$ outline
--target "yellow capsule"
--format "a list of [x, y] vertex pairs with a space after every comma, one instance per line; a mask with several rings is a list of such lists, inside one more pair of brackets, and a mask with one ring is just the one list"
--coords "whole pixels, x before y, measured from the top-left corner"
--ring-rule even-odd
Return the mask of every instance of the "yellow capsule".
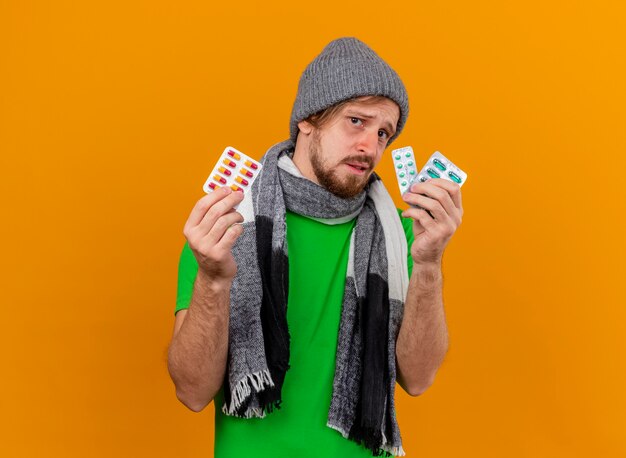
[[246, 162], [245, 160], [245, 165], [255, 170], [258, 169], [258, 165], [249, 160], [247, 160]]

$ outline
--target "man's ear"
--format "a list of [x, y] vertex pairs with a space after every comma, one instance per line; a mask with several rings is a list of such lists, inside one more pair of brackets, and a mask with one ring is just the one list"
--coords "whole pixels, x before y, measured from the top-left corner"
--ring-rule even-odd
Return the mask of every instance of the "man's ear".
[[298, 123], [298, 127], [300, 131], [301, 132], [306, 135], [309, 135], [313, 130], [313, 126], [308, 121], [304, 120]]

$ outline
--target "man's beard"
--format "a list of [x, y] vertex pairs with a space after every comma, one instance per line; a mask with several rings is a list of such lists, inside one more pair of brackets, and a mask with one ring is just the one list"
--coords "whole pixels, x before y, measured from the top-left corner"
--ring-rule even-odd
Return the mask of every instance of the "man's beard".
[[[320, 153], [321, 145], [319, 131], [314, 131], [311, 143], [309, 147], [309, 156], [313, 171], [320, 184], [330, 192], [341, 198], [351, 198], [360, 194], [368, 183], [370, 174], [359, 176], [350, 174], [342, 181], [334, 169], [326, 167], [323, 161]], [[373, 166], [371, 159], [366, 156], [351, 156], [344, 159], [341, 164], [352, 161], [369, 164], [370, 170]]]

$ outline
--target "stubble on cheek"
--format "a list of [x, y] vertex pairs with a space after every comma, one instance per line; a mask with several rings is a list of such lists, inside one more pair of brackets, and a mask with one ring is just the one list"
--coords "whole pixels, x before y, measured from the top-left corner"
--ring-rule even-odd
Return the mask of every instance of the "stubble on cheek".
[[[321, 156], [321, 148], [319, 135], [316, 131], [313, 136], [313, 140], [310, 146], [309, 155], [313, 171], [320, 184], [330, 192], [339, 197], [344, 198], [352, 198], [362, 192], [368, 182], [369, 176], [361, 177], [354, 175], [348, 175], [342, 180], [336, 170], [329, 166], [323, 160]], [[342, 163], [337, 167], [342, 167]]]

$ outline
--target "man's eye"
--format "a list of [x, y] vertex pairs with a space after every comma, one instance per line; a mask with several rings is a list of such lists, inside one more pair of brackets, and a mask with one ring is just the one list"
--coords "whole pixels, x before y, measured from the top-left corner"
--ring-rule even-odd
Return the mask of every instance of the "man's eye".
[[386, 139], [390, 138], [389, 137], [389, 134], [384, 130], [379, 130], [379, 137]]
[[361, 119], [355, 117], [351, 117], [350, 119], [353, 124], [357, 125], [357, 123], [362, 123]]

